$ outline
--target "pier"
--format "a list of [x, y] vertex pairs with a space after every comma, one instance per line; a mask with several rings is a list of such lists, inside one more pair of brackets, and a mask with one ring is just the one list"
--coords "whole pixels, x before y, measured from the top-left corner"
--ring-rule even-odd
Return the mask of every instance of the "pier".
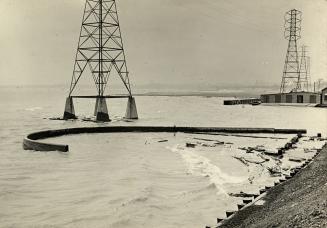
[[224, 100], [224, 105], [234, 105], [247, 104], [260, 103], [261, 101], [261, 99], [255, 98], [248, 98], [246, 99], [238, 99], [228, 100]]

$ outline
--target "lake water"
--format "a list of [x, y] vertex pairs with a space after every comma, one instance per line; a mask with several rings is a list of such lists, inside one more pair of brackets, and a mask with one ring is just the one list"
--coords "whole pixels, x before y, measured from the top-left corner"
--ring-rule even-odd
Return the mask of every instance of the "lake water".
[[[321, 148], [324, 142], [302, 140], [297, 148], [287, 153], [282, 160], [276, 160], [259, 152], [247, 153], [239, 148], [260, 145], [267, 150], [273, 151], [287, 142], [295, 135], [277, 135], [255, 134], [259, 138], [240, 137], [229, 135], [203, 135], [159, 133], [140, 133], [77, 135], [60, 137], [45, 140], [58, 143], [66, 143], [70, 145], [70, 153], [23, 151], [21, 142], [25, 136], [33, 131], [85, 126], [130, 125], [186, 126], [303, 128], [308, 130], [308, 135], [315, 135], [319, 132], [327, 136], [327, 109], [307, 107], [273, 106], [251, 106], [247, 105], [223, 106], [223, 98], [194, 96], [190, 97], [141, 96], [136, 98], [140, 120], [125, 123], [122, 119], [126, 106], [126, 100], [108, 100], [109, 111], [113, 121], [109, 123], [97, 123], [78, 121], [53, 121], [48, 118], [62, 116], [65, 99], [66, 89], [59, 87], [1, 87], [0, 94], [0, 134], [1, 142], [0, 155], [0, 227], [202, 227], [215, 224], [217, 217], [225, 217], [225, 210], [235, 210], [242, 199], [229, 194], [243, 192], [253, 193], [267, 185], [272, 185], [279, 177], [272, 177], [267, 168], [280, 167], [283, 174], [287, 174], [291, 168], [301, 163], [289, 162], [289, 158], [309, 158], [313, 156], [313, 150], [305, 152], [304, 148]], [[88, 100], [75, 100], [75, 114], [85, 117], [92, 116], [95, 102]], [[195, 149], [184, 146], [186, 142], [196, 143]], [[242, 158], [250, 162], [246, 166], [238, 158]], [[226, 144], [213, 144], [218, 141]], [[270, 160], [264, 162], [265, 157]]]

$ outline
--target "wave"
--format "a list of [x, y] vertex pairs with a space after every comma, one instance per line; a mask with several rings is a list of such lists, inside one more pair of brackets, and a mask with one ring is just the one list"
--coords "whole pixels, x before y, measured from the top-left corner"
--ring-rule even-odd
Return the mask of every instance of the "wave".
[[29, 108], [25, 108], [26, 111], [33, 111], [40, 110], [43, 108], [41, 107], [31, 107]]
[[180, 194], [184, 196], [187, 195], [189, 195], [196, 194], [204, 192], [207, 193], [211, 191], [217, 191], [218, 188], [217, 187], [214, 183], [210, 183], [210, 184], [195, 190], [185, 191]]
[[146, 187], [140, 192], [142, 193], [138, 195], [133, 197], [134, 198], [129, 199], [120, 205], [123, 206], [132, 205], [142, 203], [148, 202], [149, 198], [154, 197], [153, 194], [153, 189], [150, 187]]
[[148, 199], [148, 197], [146, 196], [139, 196], [141, 197], [137, 197], [129, 201], [128, 204], [142, 203], [147, 201]]
[[215, 186], [219, 192], [216, 193], [221, 194], [228, 195], [226, 191], [223, 186], [224, 184], [229, 183], [227, 184], [234, 183], [241, 183], [248, 180], [246, 177], [240, 177], [232, 176], [224, 172], [217, 166], [211, 163], [209, 159], [200, 155], [193, 151], [185, 149], [186, 148], [182, 149], [178, 144], [174, 147], [169, 149], [180, 154], [183, 159], [188, 166], [188, 172], [193, 175], [209, 178], [211, 184], [215, 185], [209, 185], [210, 189]]

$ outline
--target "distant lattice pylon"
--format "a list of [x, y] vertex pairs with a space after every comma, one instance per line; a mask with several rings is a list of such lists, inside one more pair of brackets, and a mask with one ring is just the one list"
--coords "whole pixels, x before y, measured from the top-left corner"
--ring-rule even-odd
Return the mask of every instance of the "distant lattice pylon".
[[297, 40], [300, 39], [301, 23], [301, 17], [302, 13], [296, 9], [292, 9], [285, 14], [285, 29], [284, 36], [288, 41], [288, 45], [286, 57], [284, 67], [282, 80], [280, 90], [281, 93], [290, 92], [286, 90], [294, 91], [298, 91], [299, 89], [300, 70], [299, 67], [299, 59], [297, 45]]
[[300, 71], [299, 88], [303, 91], [307, 91], [307, 92], [311, 90], [310, 87], [310, 58], [307, 54], [307, 47], [303, 45], [302, 47], [300, 65]]
[[[110, 121], [107, 109], [106, 98], [115, 98], [128, 97], [128, 104], [125, 117], [134, 119], [138, 118], [136, 109], [135, 100], [132, 95], [125, 55], [118, 16], [116, 2], [115, 0], [86, 0], [83, 18], [75, 60], [74, 68], [70, 88], [69, 95], [66, 101], [66, 105], [64, 119], [74, 118], [75, 116], [72, 98], [96, 98], [96, 105], [95, 110], [96, 120], [105, 121]], [[78, 96], [72, 95], [80, 80], [84, 76], [86, 68], [89, 68], [91, 75], [85, 75], [93, 78], [97, 91], [97, 95], [93, 96]], [[127, 91], [127, 96], [114, 96], [106, 95], [105, 91], [109, 81], [109, 77], [115, 70]]]

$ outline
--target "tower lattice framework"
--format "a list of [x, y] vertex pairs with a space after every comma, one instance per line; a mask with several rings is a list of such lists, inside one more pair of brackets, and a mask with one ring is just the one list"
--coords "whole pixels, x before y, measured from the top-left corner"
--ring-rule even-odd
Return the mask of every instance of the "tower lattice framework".
[[300, 69], [299, 58], [298, 53], [297, 40], [301, 38], [300, 32], [301, 32], [301, 20], [302, 15], [301, 11], [295, 10], [297, 9], [292, 9], [285, 14], [285, 29], [284, 36], [288, 41], [288, 45], [286, 57], [284, 67], [282, 80], [280, 88], [280, 92], [283, 93], [291, 91], [298, 91], [300, 88], [299, 80], [300, 78]]
[[116, 70], [127, 90], [129, 95], [131, 95], [131, 90], [123, 45], [117, 10], [116, 4], [116, 0], [86, 0], [79, 41], [75, 61], [69, 95], [72, 94], [82, 75], [86, 67], [89, 67], [99, 96], [103, 96], [106, 88], [111, 71]]
[[[75, 60], [71, 83], [68, 97], [66, 101], [66, 105], [64, 119], [68, 119], [75, 116], [72, 98], [96, 98], [95, 114], [97, 120], [110, 121], [107, 112], [106, 98], [119, 98], [128, 97], [128, 105], [125, 117], [137, 119], [137, 114], [135, 102], [132, 94], [123, 43], [117, 9], [116, 0], [86, 0]], [[97, 94], [94, 96], [78, 96], [73, 94], [81, 78], [87, 75], [85, 72], [88, 67], [96, 87]], [[105, 91], [111, 75], [116, 71], [127, 91], [127, 96], [114, 96], [106, 95]]]
[[307, 46], [303, 45], [301, 48], [301, 54], [300, 67], [300, 71], [299, 88], [303, 91], [307, 91], [307, 92], [311, 90], [310, 86], [310, 58], [307, 54]]

